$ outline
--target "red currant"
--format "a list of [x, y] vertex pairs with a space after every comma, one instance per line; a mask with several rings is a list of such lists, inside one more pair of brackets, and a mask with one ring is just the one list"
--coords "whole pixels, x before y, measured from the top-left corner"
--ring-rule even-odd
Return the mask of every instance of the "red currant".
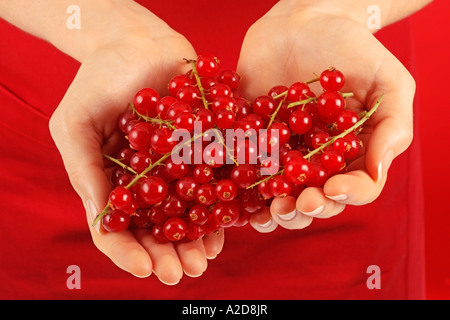
[[135, 95], [133, 104], [135, 109], [139, 114], [150, 117], [155, 117], [157, 114], [156, 106], [160, 99], [160, 96], [158, 92], [151, 88], [144, 88]]
[[334, 68], [330, 68], [330, 69], [323, 71], [320, 76], [320, 83], [324, 90], [335, 91], [340, 91], [344, 85], [345, 84], [345, 80], [344, 76], [342, 72]]
[[158, 203], [164, 200], [168, 194], [168, 188], [166, 183], [163, 179], [153, 176], [144, 179], [141, 184], [140, 191], [142, 197], [149, 205], [153, 205]]
[[172, 217], [165, 221], [163, 228], [163, 232], [166, 238], [170, 241], [179, 241], [183, 239], [186, 235], [187, 231], [187, 225], [185, 221], [178, 217]]
[[130, 215], [120, 210], [112, 210], [105, 214], [102, 218], [102, 224], [105, 229], [110, 232], [119, 232], [123, 231], [128, 228], [130, 221]]

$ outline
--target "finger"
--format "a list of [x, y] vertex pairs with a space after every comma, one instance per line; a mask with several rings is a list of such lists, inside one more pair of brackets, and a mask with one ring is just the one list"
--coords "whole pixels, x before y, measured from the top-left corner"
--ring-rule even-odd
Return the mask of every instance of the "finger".
[[296, 209], [296, 198], [289, 196], [284, 198], [274, 198], [271, 205], [270, 209], [273, 219], [281, 226], [287, 229], [302, 229], [308, 226], [312, 223], [313, 217], [309, 216], [303, 214]]
[[[100, 251], [110, 258], [112, 262], [122, 269], [138, 277], [144, 278], [151, 275], [153, 266], [150, 257], [142, 246], [138, 243], [133, 235], [129, 231], [125, 231], [117, 233], [113, 232], [107, 232], [99, 226], [93, 227], [89, 218], [88, 220], [93, 242]], [[88, 211], [97, 210], [93, 206], [93, 202], [88, 202], [86, 210]]]
[[160, 281], [168, 285], [175, 285], [181, 280], [183, 273], [182, 265], [175, 249], [173, 243], [158, 243], [148, 230], [138, 230], [135, 235], [136, 238], [142, 245], [148, 253], [153, 263], [153, 271]]
[[324, 193], [326, 197], [332, 200], [343, 204], [360, 205], [364, 205], [372, 202], [379, 196], [384, 186], [386, 180], [386, 176], [379, 182], [373, 180], [371, 176], [365, 171], [361, 170], [357, 170], [342, 174], [336, 175], [330, 178], [324, 185]]
[[223, 248], [224, 242], [224, 229], [222, 228], [218, 230], [217, 231], [210, 234], [206, 235], [202, 238], [205, 250], [205, 252], [207, 259], [214, 259], [220, 253]]
[[273, 219], [269, 208], [265, 206], [262, 210], [256, 213], [251, 214], [249, 220], [250, 225], [256, 230], [262, 233], [268, 233], [274, 231], [277, 227], [278, 226], [277, 222]]
[[324, 193], [322, 188], [309, 187], [304, 190], [297, 199], [296, 204], [296, 209], [305, 215], [316, 218], [329, 218], [338, 214], [345, 209], [345, 204], [334, 201], [326, 197]]
[[197, 277], [201, 276], [207, 267], [207, 261], [205, 248], [202, 240], [198, 238], [198, 240], [175, 244], [175, 248], [181, 263], [183, 270], [185, 274], [191, 277]]

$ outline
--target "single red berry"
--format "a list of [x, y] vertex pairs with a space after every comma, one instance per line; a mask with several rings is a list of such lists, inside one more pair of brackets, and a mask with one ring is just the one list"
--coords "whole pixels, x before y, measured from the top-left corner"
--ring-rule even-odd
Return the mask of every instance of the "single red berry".
[[190, 132], [194, 131], [194, 127], [195, 117], [191, 112], [181, 112], [175, 116], [173, 124], [174, 125], [176, 129], [184, 129]]
[[215, 187], [211, 184], [209, 183], [205, 183], [201, 185], [196, 189], [195, 199], [195, 203], [206, 206], [212, 205], [217, 199], [217, 194], [216, 196]]
[[329, 178], [329, 174], [327, 170], [319, 163], [315, 162], [314, 163], [312, 162], [310, 167], [311, 171], [311, 173], [310, 178], [306, 184], [309, 187], [322, 187], [328, 179]]
[[[267, 180], [269, 181], [264, 181], [259, 183], [257, 186], [259, 194], [265, 199], [269, 199], [273, 197], [274, 195], [271, 190], [270, 185], [271, 187], [271, 181], [272, 179]], [[263, 176], [262, 179], [268, 178]]]
[[215, 118], [215, 122], [218, 127], [222, 129], [227, 129], [232, 128], [235, 121], [235, 115], [233, 111], [226, 109], [221, 109], [216, 112]]
[[287, 91], [288, 91], [288, 87], [283, 85], [276, 85], [269, 90], [268, 95], [269, 96], [273, 98], [275, 98], [275, 96], [277, 96]]
[[111, 204], [114, 208], [119, 210], [123, 210], [130, 206], [132, 201], [132, 198], [131, 193], [129, 190], [122, 186], [118, 186], [111, 191], [109, 196], [109, 200]]
[[149, 205], [153, 205], [158, 203], [164, 200], [168, 194], [168, 188], [166, 183], [163, 179], [153, 176], [149, 176], [151, 177], [146, 178], [142, 181], [141, 186], [140, 192], [142, 197]]
[[189, 86], [184, 86], [179, 89], [176, 95], [176, 98], [181, 102], [182, 102], [186, 103], [192, 107], [195, 107], [199, 105], [201, 100], [201, 94], [197, 86], [191, 85], [187, 85]]
[[327, 150], [322, 154], [321, 159], [321, 163], [326, 170], [331, 173], [336, 172], [342, 170], [345, 166], [346, 165], [344, 156], [339, 152], [335, 150]]
[[154, 160], [153, 156], [149, 152], [141, 150], [142, 151], [136, 151], [132, 156], [129, 163], [130, 167], [138, 173], [142, 172], [152, 164]]
[[321, 119], [327, 123], [332, 123], [336, 121], [340, 113], [344, 110], [345, 106], [345, 100], [342, 95], [338, 92], [330, 91], [324, 91], [318, 98], [317, 103], [317, 107], [321, 117]]
[[185, 176], [177, 181], [176, 184], [176, 192], [180, 197], [182, 199], [186, 201], [194, 200], [196, 194], [196, 190], [199, 186], [199, 183], [195, 181], [195, 179], [191, 176]]
[[314, 133], [312, 137], [311, 142], [313, 148], [316, 149], [320, 147], [324, 144], [328, 142], [331, 138], [330, 134], [327, 132], [323, 131], [319, 131], [315, 133]]
[[166, 198], [161, 204], [162, 209], [165, 214], [170, 217], [177, 217], [181, 216], [185, 213], [187, 206], [187, 205], [186, 201], [181, 198], [176, 192], [174, 192], [169, 194]]
[[156, 152], [160, 154], [165, 154], [171, 151], [177, 145], [177, 141], [176, 140], [172, 138], [172, 135], [173, 131], [167, 128], [162, 127], [164, 128], [159, 128], [154, 130], [151, 136], [150, 141], [152, 149]]
[[168, 216], [166, 215], [165, 214], [162, 207], [160, 206], [153, 206], [148, 210], [148, 214], [151, 222], [155, 224], [161, 225], [167, 220]]
[[219, 83], [222, 83], [227, 85], [233, 90], [238, 88], [240, 83], [240, 78], [239, 74], [232, 70], [225, 70], [220, 73], [220, 74], [217, 79]]
[[350, 128], [357, 123], [360, 119], [358, 115], [355, 111], [351, 110], [343, 110], [338, 117], [336, 122], [338, 129], [339, 132], [343, 132], [348, 129]]
[[299, 82], [297, 82], [293, 84], [288, 88], [287, 100], [293, 102], [304, 100], [315, 96], [308, 85], [305, 83]]
[[125, 230], [128, 228], [130, 221], [130, 215], [120, 210], [112, 210], [105, 214], [102, 218], [102, 224], [105, 229], [110, 232], [120, 232]]
[[197, 182], [202, 184], [211, 181], [214, 175], [212, 168], [210, 167], [206, 164], [198, 164], [194, 166], [193, 174], [192, 172], [193, 177]]
[[270, 190], [274, 197], [278, 197], [283, 198], [290, 195], [290, 194], [292, 190], [292, 185], [287, 178], [283, 175], [279, 175], [274, 177], [270, 180]]
[[208, 130], [209, 129], [213, 128], [215, 123], [214, 120], [215, 117], [213, 112], [212, 111], [208, 109], [201, 108], [196, 112], [195, 117], [196, 115], [196, 121], [200, 121], [202, 125], [202, 132], [204, 132]]
[[291, 130], [290, 132], [289, 127], [287, 124], [280, 122], [274, 122], [268, 129], [269, 131], [273, 130], [277, 130], [278, 132], [279, 139], [280, 145], [285, 144], [290, 140], [291, 136]]
[[294, 184], [305, 184], [309, 180], [311, 173], [310, 168], [310, 164], [307, 160], [302, 157], [293, 157], [286, 162], [285, 167], [284, 175], [288, 181]]
[[211, 215], [218, 226], [223, 227], [231, 227], [239, 218], [239, 207], [237, 201], [226, 202], [220, 201], [215, 204], [213, 209], [211, 211]]
[[218, 59], [214, 56], [210, 54], [201, 54], [203, 55], [199, 55], [196, 62], [196, 66], [197, 72], [200, 77], [207, 77], [214, 76], [217, 72], [219, 67], [219, 63]]
[[345, 83], [345, 79], [343, 73], [340, 71], [334, 68], [330, 68], [330, 69], [323, 71], [320, 76], [320, 83], [324, 90], [333, 91], [340, 91], [343, 87]]
[[348, 134], [344, 137], [350, 147], [344, 154], [345, 159], [352, 159], [358, 156], [362, 147], [363, 144], [360, 138], [353, 132], [352, 132]]
[[295, 133], [299, 135], [304, 134], [311, 129], [312, 124], [312, 120], [311, 117], [308, 112], [304, 111], [305, 110], [298, 109], [291, 114], [289, 118], [289, 128]]
[[179, 241], [183, 239], [186, 235], [187, 231], [187, 226], [186, 222], [182, 219], [178, 217], [172, 217], [168, 219], [167, 219], [163, 227], [163, 232], [166, 238], [171, 241]]
[[210, 99], [213, 100], [216, 98], [220, 96], [232, 96], [232, 92], [231, 88], [227, 85], [223, 83], [217, 83], [211, 87], [209, 94], [210, 95]]
[[128, 140], [130, 147], [136, 150], [148, 150], [151, 146], [151, 137], [155, 129], [152, 124], [145, 122], [137, 122], [134, 126], [130, 131], [128, 135]]
[[157, 111], [156, 107], [160, 99], [159, 93], [155, 90], [151, 88], [144, 88], [137, 93], [134, 98], [133, 104], [135, 109], [139, 114], [150, 117], [154, 117], [157, 115]]
[[193, 83], [192, 79], [185, 75], [176, 75], [170, 80], [168, 84], [168, 88], [169, 92], [172, 97], [176, 97], [179, 90], [183, 87], [190, 85], [194, 84]]
[[252, 106], [253, 108], [254, 113], [255, 113], [260, 116], [264, 119], [268, 119], [270, 115], [272, 115], [276, 109], [277, 107], [275, 100], [272, 97], [268, 96], [260, 96], [255, 99]]
[[179, 179], [185, 176], [189, 173], [189, 165], [185, 164], [184, 162], [176, 163], [171, 159], [173, 158], [169, 158], [165, 163], [165, 171], [167, 175], [174, 179]]
[[210, 213], [206, 205], [194, 205], [189, 211], [188, 215], [189, 219], [193, 224], [200, 225], [204, 225], [208, 220]]
[[168, 108], [165, 118], [167, 120], [174, 120], [177, 115], [183, 112], [187, 112], [191, 113], [193, 111], [192, 110], [191, 106], [187, 103], [179, 101], [178, 101], [174, 103]]
[[245, 188], [255, 183], [258, 177], [256, 168], [254, 165], [248, 164], [240, 164], [237, 166], [233, 166], [230, 176], [231, 180], [239, 187], [241, 188]]
[[232, 201], [237, 195], [238, 189], [235, 183], [231, 180], [227, 179], [223, 179], [223, 180], [218, 181], [215, 187], [215, 190], [217, 198], [221, 201], [227, 201], [225, 202]]

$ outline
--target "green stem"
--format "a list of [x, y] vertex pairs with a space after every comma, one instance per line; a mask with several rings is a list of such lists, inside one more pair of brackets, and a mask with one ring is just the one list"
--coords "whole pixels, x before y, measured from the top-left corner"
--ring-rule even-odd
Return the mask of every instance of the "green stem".
[[184, 59], [186, 62], [191, 64], [192, 69], [192, 73], [193, 73], [196, 80], [196, 83], [199, 89], [201, 96], [202, 101], [205, 109], [208, 109], [208, 103], [205, 96], [205, 90], [202, 85], [200, 77], [198, 74], [196, 67], [196, 61], [194, 60]]
[[113, 162], [118, 165], [124, 169], [129, 171], [133, 173], [134, 174], [138, 174], [132, 168], [124, 164], [119, 160], [108, 155], [104, 154], [103, 153], [103, 157], [104, 157], [109, 160]]
[[164, 120], [158, 117], [159, 118], [154, 118], [146, 116], [143, 115], [138, 112], [137, 111], [134, 107], [133, 103], [130, 103], [130, 105], [135, 113], [141, 118], [145, 120], [144, 121], [153, 123], [154, 124], [164, 125], [173, 130], [174, 130], [176, 129], [177, 128], [170, 123], [174, 121], [172, 121]]

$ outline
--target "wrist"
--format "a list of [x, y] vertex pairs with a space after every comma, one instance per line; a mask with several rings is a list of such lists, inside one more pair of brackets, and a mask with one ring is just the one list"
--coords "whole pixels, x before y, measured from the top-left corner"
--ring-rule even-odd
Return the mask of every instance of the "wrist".
[[154, 39], [173, 36], [177, 33], [169, 27], [169, 26], [145, 8], [141, 6], [133, 1], [115, 0], [103, 0], [99, 1], [88, 1], [85, 6], [80, 5], [81, 25], [80, 29], [67, 30], [68, 34], [56, 35], [56, 37], [50, 40], [54, 45], [67, 54], [82, 62], [95, 51], [104, 48], [111, 48], [118, 44], [133, 46], [149, 43]]
[[[379, 13], [378, 20], [379, 25], [377, 29], [384, 27], [392, 22], [391, 14], [392, 4], [390, 0], [356, 0], [358, 1], [350, 0], [280, 0], [288, 7], [291, 12], [302, 12], [303, 17], [311, 19], [325, 15], [350, 20], [369, 28], [368, 21], [375, 14]], [[373, 11], [374, 8], [380, 10], [377, 12]], [[370, 31], [377, 31], [374, 29]]]

